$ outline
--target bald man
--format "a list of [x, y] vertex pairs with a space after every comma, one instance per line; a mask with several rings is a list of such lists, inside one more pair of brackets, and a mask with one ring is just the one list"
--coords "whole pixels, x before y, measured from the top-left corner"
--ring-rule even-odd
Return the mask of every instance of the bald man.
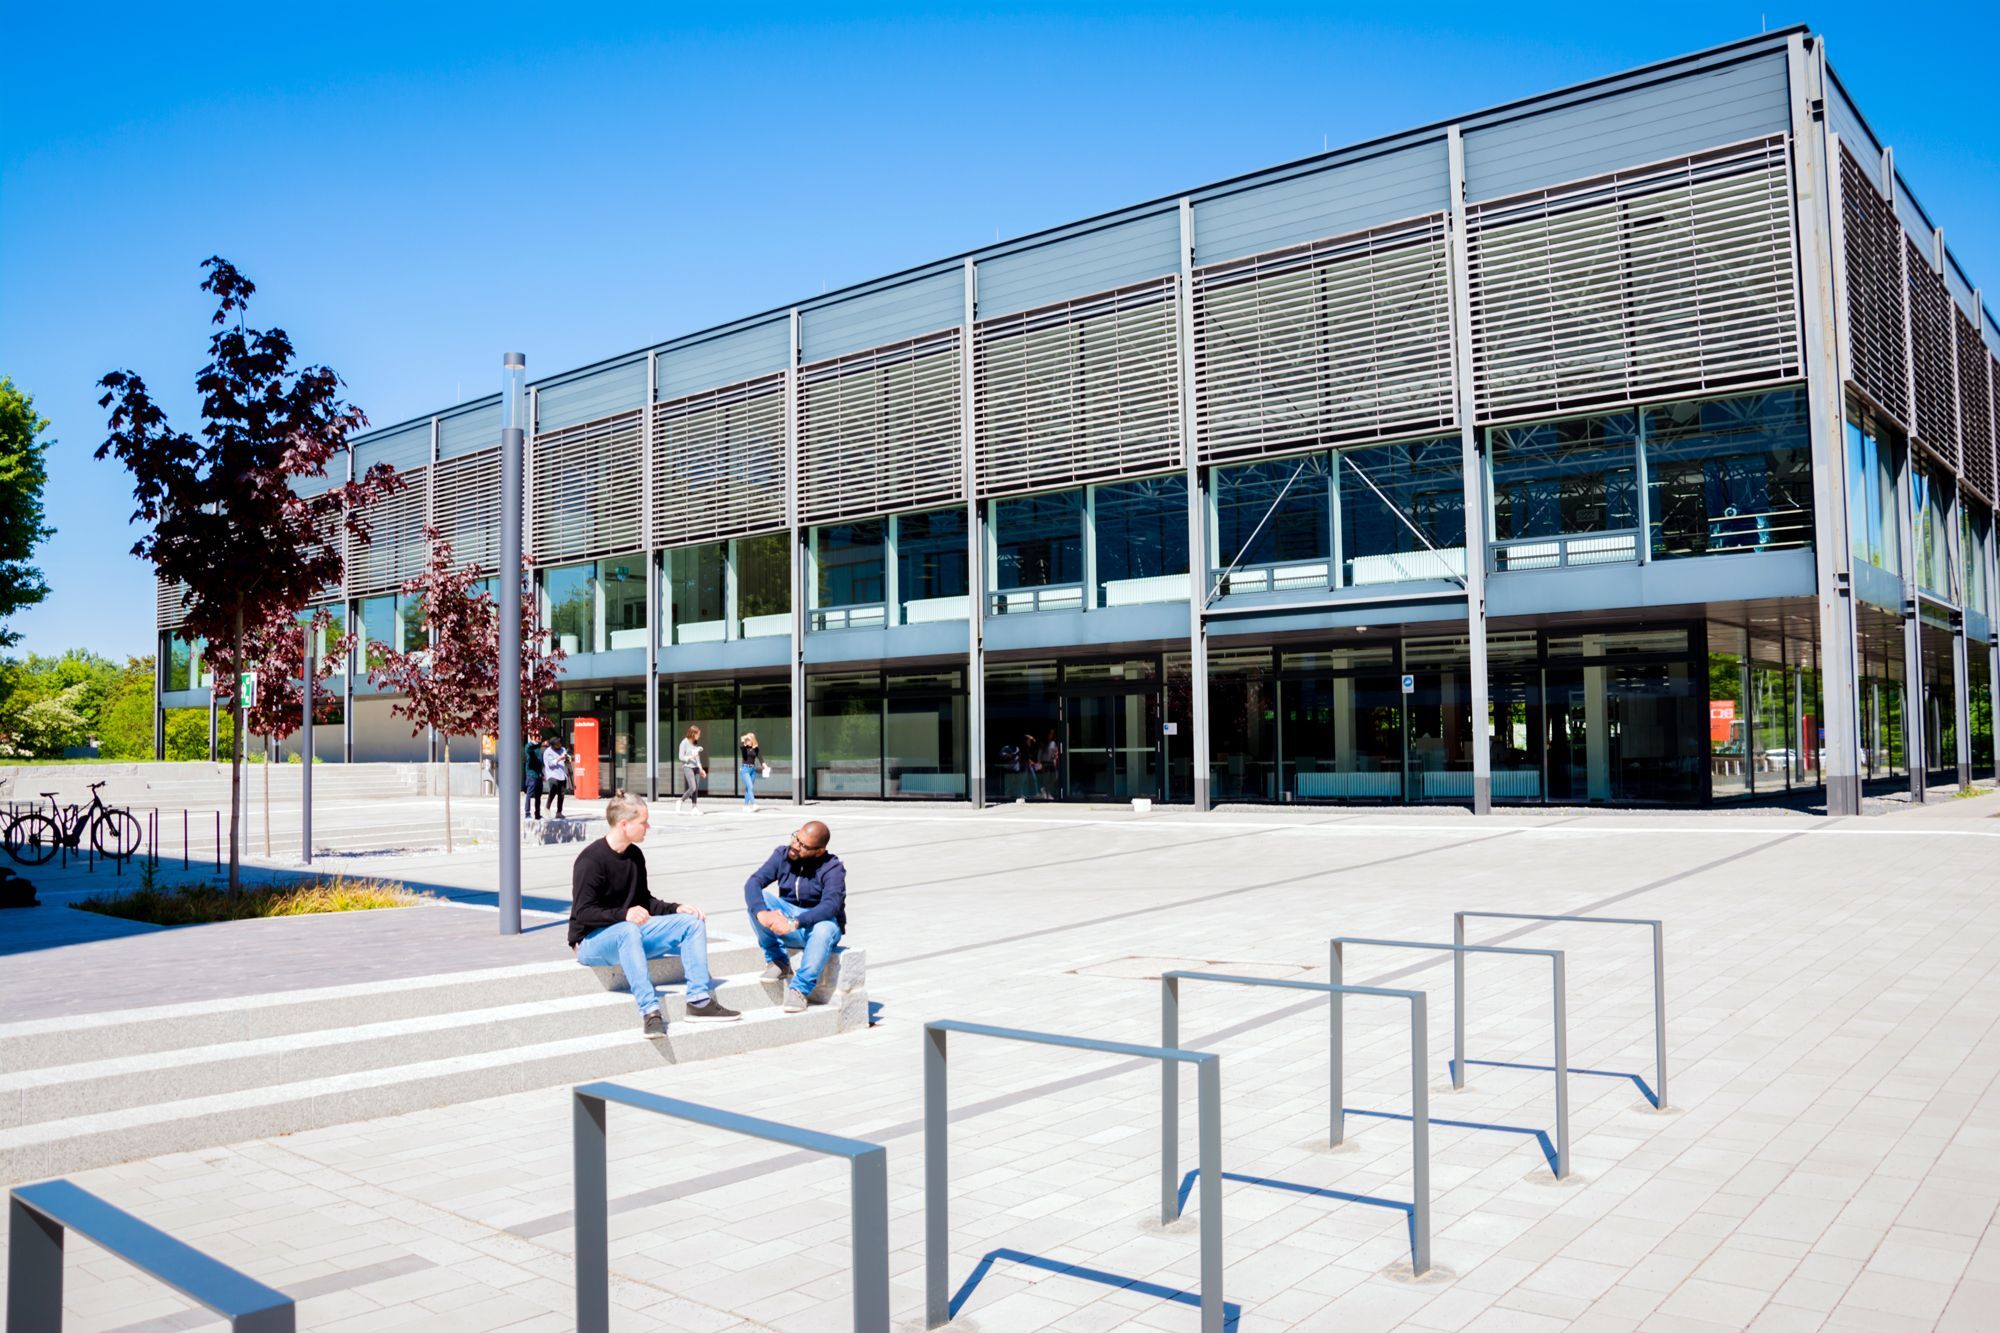
[[[831, 834], [824, 823], [809, 820], [793, 833], [787, 845], [776, 848], [746, 882], [745, 899], [757, 940], [770, 965], [763, 974], [764, 981], [787, 982], [782, 1009], [788, 1014], [804, 1013], [809, 997], [846, 928], [844, 865], [828, 849]], [[796, 975], [786, 949], [803, 951]]]

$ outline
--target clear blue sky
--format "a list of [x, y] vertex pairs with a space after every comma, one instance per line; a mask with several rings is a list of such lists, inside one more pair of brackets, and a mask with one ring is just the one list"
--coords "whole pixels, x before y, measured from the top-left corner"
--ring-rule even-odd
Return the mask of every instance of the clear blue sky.
[[2000, 294], [2000, 183], [1989, 88], [2000, 6], [1825, 5], [1812, 12], [1764, 10], [1745, 4], [1433, 5], [1351, 19], [1322, 6], [913, 8], [836, 6], [373, 6], [9, 6], [0, 101], [0, 364], [55, 422], [49, 514], [59, 533], [41, 552], [53, 596], [15, 620], [27, 651], [150, 652], [153, 620], [151, 573], [129, 555], [130, 485], [121, 467], [89, 458], [105, 431], [93, 382], [113, 367], [139, 370], [183, 426], [197, 425], [193, 382], [208, 332], [197, 263], [214, 252], [232, 258], [260, 285], [252, 318], [287, 328], [308, 358], [335, 366], [372, 420], [383, 425], [496, 389], [501, 351], [522, 350], [540, 375], [979, 245], [1319, 151], [1805, 20], [1828, 36], [1830, 56], [1976, 282]]

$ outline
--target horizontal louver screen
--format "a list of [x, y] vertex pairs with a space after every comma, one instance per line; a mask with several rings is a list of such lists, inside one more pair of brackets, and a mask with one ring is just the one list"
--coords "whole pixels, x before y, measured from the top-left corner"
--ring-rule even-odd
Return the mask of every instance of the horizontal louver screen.
[[643, 422], [641, 409], [535, 436], [533, 447], [533, 556], [539, 564], [561, 563], [638, 550], [642, 544], [643, 492]]
[[1915, 394], [1915, 432], [1919, 441], [1956, 470], [1958, 460], [1957, 426], [1953, 400], [1955, 373], [1952, 351], [1951, 300], [1942, 279], [1913, 242], [1905, 241]]
[[500, 463], [497, 448], [439, 461], [435, 468], [433, 518], [442, 539], [451, 546], [454, 568], [475, 568], [492, 573], [498, 569], [500, 532]]
[[1454, 419], [1445, 219], [1439, 216], [1209, 267], [1195, 273], [1195, 334], [1198, 437], [1202, 462], [1226, 461], [1305, 447], [1444, 428]]
[[1990, 357], [1973, 324], [1963, 313], [1954, 308], [1958, 384], [1958, 398], [1962, 450], [1961, 463], [1965, 482], [1972, 490], [1990, 503], [1994, 498], [1994, 445], [1990, 387], [1987, 380]]
[[1180, 466], [1176, 280], [1168, 277], [1105, 294], [981, 322], [975, 331], [976, 467], [980, 494], [997, 495], [1063, 487], [1092, 479], [1159, 472]]
[[1885, 197], [1874, 188], [1855, 155], [1843, 145], [1841, 155], [1841, 216], [1846, 310], [1844, 326], [1851, 380], [1879, 406], [1907, 425], [1909, 414], [1899, 249], [1902, 232]]
[[185, 614], [183, 598], [187, 590], [186, 585], [156, 578], [156, 627], [163, 631], [177, 629], [184, 622]]
[[1795, 377], [1802, 373], [1787, 159], [1783, 140], [1774, 138], [1473, 207], [1468, 210], [1475, 400], [1482, 419], [1529, 416], [1682, 392], [1708, 392]]
[[655, 410], [655, 546], [670, 546], [772, 530], [787, 526], [784, 379], [781, 374], [656, 405]]
[[350, 534], [347, 538], [347, 569], [348, 593], [358, 597], [396, 591], [401, 584], [421, 573], [426, 557], [424, 533], [431, 468], [424, 466], [398, 472], [405, 485], [394, 493], [369, 505], [363, 513], [370, 537], [365, 544]]
[[800, 372], [800, 470], [801, 522], [809, 524], [947, 504], [963, 498], [960, 434], [960, 336], [953, 331], [809, 366]]

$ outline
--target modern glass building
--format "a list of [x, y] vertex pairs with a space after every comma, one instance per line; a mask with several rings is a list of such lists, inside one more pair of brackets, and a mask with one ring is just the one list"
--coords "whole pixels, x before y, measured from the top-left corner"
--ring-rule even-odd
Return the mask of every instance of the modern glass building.
[[[675, 738], [698, 723], [711, 747], [711, 791], [733, 791], [735, 736], [755, 730], [784, 790], [808, 799], [1358, 802], [1701, 804], [1823, 786], [1832, 812], [1857, 810], [1865, 782], [1961, 781], [1993, 768], [1995, 409], [2000, 329], [1807, 29], [1787, 30], [1148, 202], [674, 339], [533, 384], [526, 536], [548, 621], [570, 655], [554, 714], [601, 724], [603, 785], [671, 792]], [[498, 536], [498, 399], [488, 397], [356, 439], [350, 466], [390, 462], [408, 477], [327, 601], [375, 641], [421, 644], [425, 628], [396, 589], [420, 568], [427, 522], [468, 562], [493, 567]], [[351, 663], [340, 752], [354, 760], [428, 754]], [[198, 647], [176, 638], [177, 597], [159, 599], [162, 708], [203, 707]]]

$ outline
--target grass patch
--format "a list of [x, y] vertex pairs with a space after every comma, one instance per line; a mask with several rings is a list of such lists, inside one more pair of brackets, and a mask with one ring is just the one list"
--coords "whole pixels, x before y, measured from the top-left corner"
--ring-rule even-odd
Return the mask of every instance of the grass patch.
[[1996, 788], [1976, 785], [1968, 785], [1960, 788], [1951, 799], [1957, 800], [1970, 799], [1991, 794]]
[[432, 901], [430, 896], [412, 891], [397, 882], [337, 875], [293, 884], [251, 886], [233, 894], [223, 885], [191, 884], [170, 888], [144, 883], [130, 894], [98, 896], [72, 903], [76, 909], [165, 926], [191, 925], [236, 920], [407, 907]]

